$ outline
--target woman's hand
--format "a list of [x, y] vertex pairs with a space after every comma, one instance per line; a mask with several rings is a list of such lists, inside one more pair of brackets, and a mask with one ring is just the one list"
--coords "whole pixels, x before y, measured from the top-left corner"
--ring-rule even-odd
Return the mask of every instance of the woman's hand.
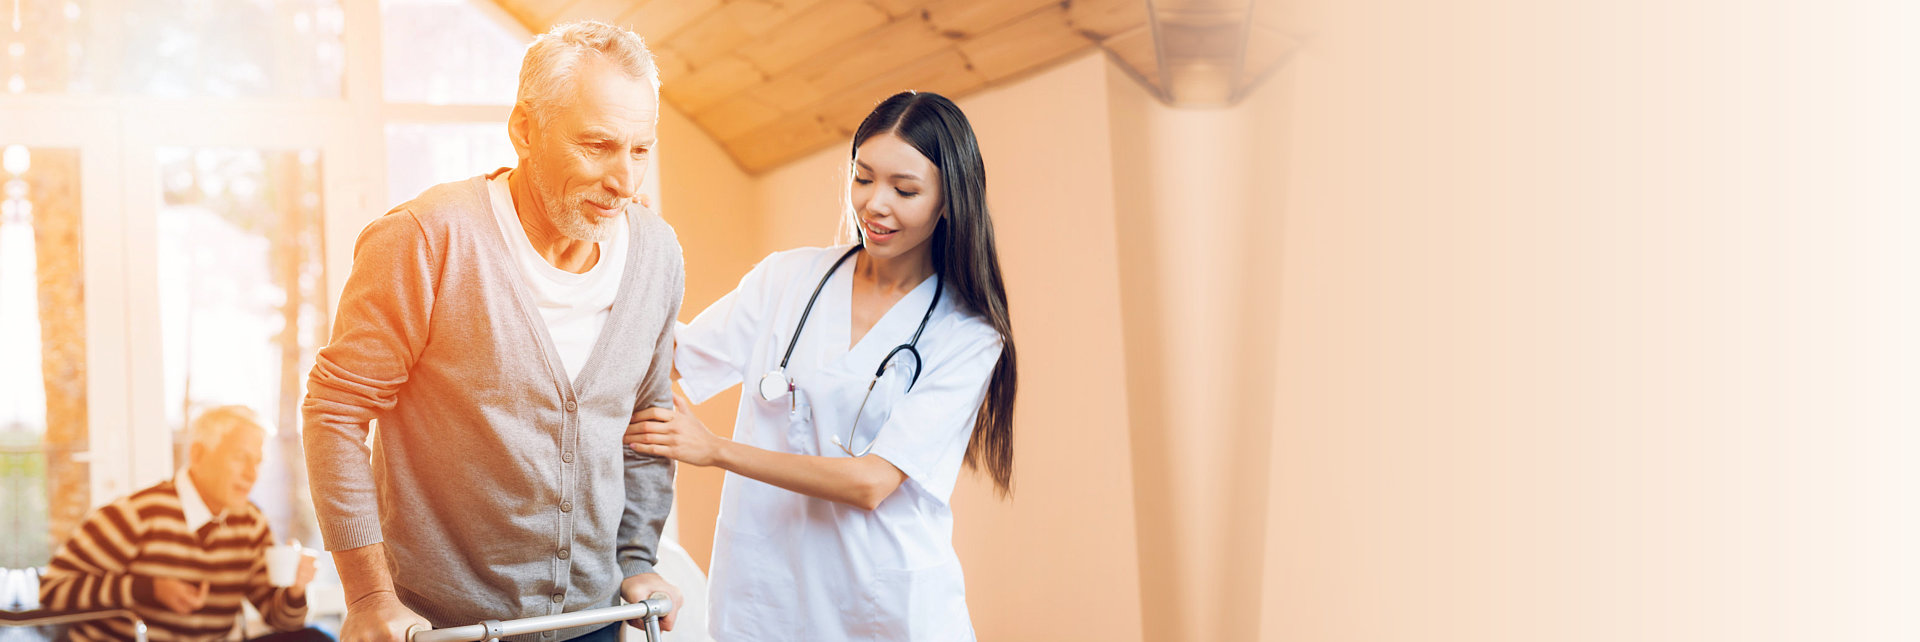
[[641, 454], [666, 457], [695, 466], [714, 466], [721, 448], [728, 442], [714, 435], [691, 411], [691, 404], [677, 389], [673, 392], [674, 409], [647, 408], [633, 414], [623, 440], [628, 447]]

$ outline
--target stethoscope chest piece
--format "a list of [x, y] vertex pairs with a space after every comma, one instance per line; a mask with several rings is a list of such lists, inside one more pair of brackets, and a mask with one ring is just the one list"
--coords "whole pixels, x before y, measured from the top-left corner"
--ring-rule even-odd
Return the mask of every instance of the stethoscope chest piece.
[[792, 391], [792, 383], [786, 376], [783, 369], [777, 368], [766, 373], [759, 382], [759, 391], [762, 398], [768, 401], [774, 401], [782, 398]]

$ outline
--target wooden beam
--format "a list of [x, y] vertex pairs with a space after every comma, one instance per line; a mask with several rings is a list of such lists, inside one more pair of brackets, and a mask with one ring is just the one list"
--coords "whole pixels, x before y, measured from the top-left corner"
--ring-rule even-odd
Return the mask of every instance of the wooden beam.
[[748, 42], [752, 37], [736, 25], [726, 13], [716, 8], [698, 18], [666, 41], [682, 55], [696, 72], [703, 66], [725, 56], [736, 48]]
[[671, 84], [663, 83], [662, 94], [677, 107], [690, 114], [698, 112], [719, 101], [746, 88], [764, 81], [767, 77], [754, 64], [737, 55], [729, 55], [678, 78]]
[[1101, 41], [1118, 34], [1148, 24], [1149, 17], [1147, 0], [1069, 0], [1069, 21], [1073, 27], [1094, 40]]
[[577, 0], [550, 19], [550, 25], [583, 20], [594, 20], [629, 28], [631, 27], [618, 21], [635, 6], [634, 0]]
[[941, 35], [923, 18], [909, 16], [858, 36], [815, 55], [783, 74], [805, 83], [816, 93], [824, 95], [848, 88], [897, 68], [905, 62], [919, 59], [952, 45], [952, 40]]
[[650, 42], [648, 47], [654, 55], [654, 61], [661, 81], [663, 94], [667, 85], [675, 83], [691, 74], [691, 69], [680, 55], [670, 47]]
[[960, 43], [959, 48], [974, 69], [991, 81], [997, 81], [1057, 61], [1063, 57], [1093, 46], [1093, 41], [1071, 26], [1067, 9], [1057, 5], [1036, 12], [1027, 17], [989, 33]]
[[749, 96], [737, 96], [691, 116], [693, 120], [715, 140], [733, 140], [779, 120], [785, 113], [782, 109]]
[[827, 127], [812, 113], [790, 115], [774, 123], [733, 140], [724, 141], [723, 145], [743, 168], [754, 173], [764, 171], [838, 139], [840, 135]]
[[918, 14], [930, 0], [869, 0], [870, 4], [886, 13], [890, 18], [897, 19], [913, 14]]
[[913, 62], [849, 89], [834, 92], [831, 97], [819, 103], [814, 110], [824, 124], [849, 138], [873, 107], [891, 95], [906, 90], [928, 91], [952, 98], [968, 93], [987, 84], [987, 78], [970, 68], [957, 48], [949, 48]]
[[812, 83], [791, 74], [777, 76], [728, 100], [730, 101], [744, 98], [755, 100], [768, 105], [777, 107], [788, 114], [803, 111], [805, 107], [826, 98], [827, 93], [814, 87]]
[[556, 22], [555, 17], [561, 14], [579, 0], [518, 0], [518, 4], [523, 7], [525, 21], [530, 25], [540, 25], [536, 32], [543, 32], [551, 28]]
[[1067, 4], [1061, 0], [937, 0], [924, 7], [925, 19], [944, 35], [957, 39], [978, 36], [1048, 6], [1059, 6]]
[[535, 3], [528, 0], [495, 0], [495, 6], [529, 31], [536, 34], [545, 32], [548, 28], [538, 15], [545, 7], [531, 6]]
[[[809, 84], [777, 79], [728, 100], [694, 119], [731, 150], [750, 150], [751, 158], [736, 155], [737, 162], [754, 173], [802, 157], [826, 146], [845, 142], [876, 103], [893, 94], [906, 89], [936, 92], [956, 99], [988, 85], [987, 78], [970, 68], [956, 47], [951, 46], [865, 81], [827, 93], [813, 94], [814, 99], [804, 100], [794, 92], [767, 91], [773, 99], [758, 94], [786, 83], [812, 90]], [[788, 112], [778, 123], [759, 124], [773, 108]], [[814, 123], [805, 129], [796, 124], [803, 122]], [[750, 126], [751, 132], [739, 131]]]
[[721, 0], [650, 0], [629, 11], [620, 18], [621, 23], [628, 26], [651, 43], [664, 43], [699, 18], [719, 8]]
[[818, 4], [821, 0], [726, 0], [722, 8], [743, 30], [756, 37], [765, 35], [791, 20], [797, 15]]
[[781, 73], [825, 49], [888, 23], [887, 15], [862, 0], [828, 0], [794, 16], [779, 28], [740, 47], [739, 53], [769, 74]]

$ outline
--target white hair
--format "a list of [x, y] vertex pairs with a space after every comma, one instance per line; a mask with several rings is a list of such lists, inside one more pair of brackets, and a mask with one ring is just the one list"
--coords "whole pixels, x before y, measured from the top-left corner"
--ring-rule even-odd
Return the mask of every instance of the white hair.
[[660, 84], [652, 55], [641, 38], [629, 30], [590, 20], [555, 25], [549, 32], [537, 36], [527, 48], [519, 78], [517, 102], [533, 119], [536, 124], [544, 126], [551, 112], [546, 108], [558, 100], [570, 89], [579, 63], [590, 53], [596, 54], [633, 78], [647, 81], [657, 96]]
[[266, 421], [254, 410], [244, 405], [225, 405], [208, 410], [199, 415], [190, 427], [192, 443], [210, 449], [218, 448], [220, 444], [234, 429], [242, 427], [251, 427], [259, 429], [267, 436], [272, 436], [275, 431], [271, 424]]

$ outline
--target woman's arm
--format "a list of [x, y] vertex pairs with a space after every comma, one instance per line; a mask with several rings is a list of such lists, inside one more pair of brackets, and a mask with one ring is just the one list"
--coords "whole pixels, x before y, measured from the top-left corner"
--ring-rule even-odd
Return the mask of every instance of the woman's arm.
[[772, 451], [717, 437], [691, 412], [691, 404], [676, 390], [674, 409], [648, 408], [634, 414], [623, 440], [630, 448], [642, 454], [666, 457], [692, 465], [716, 467], [795, 492], [872, 511], [908, 477], [885, 459], [872, 454], [857, 458], [811, 456]]

